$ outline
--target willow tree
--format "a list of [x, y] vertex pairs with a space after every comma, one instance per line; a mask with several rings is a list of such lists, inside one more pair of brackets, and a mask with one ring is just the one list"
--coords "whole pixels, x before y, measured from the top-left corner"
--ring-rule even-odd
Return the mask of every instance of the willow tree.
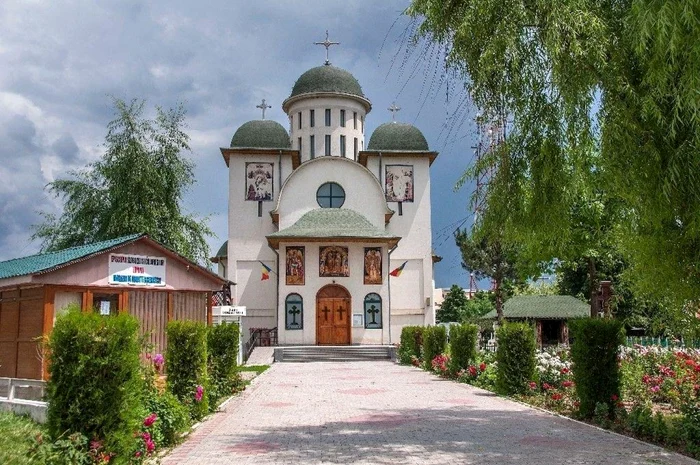
[[207, 261], [208, 253], [206, 237], [212, 233], [204, 220], [183, 212], [181, 205], [184, 193], [194, 181], [194, 163], [183, 155], [189, 148], [189, 136], [184, 132], [185, 112], [182, 106], [167, 111], [157, 107], [155, 120], [143, 116], [145, 101], [133, 100], [129, 103], [116, 99], [115, 104], [116, 118], [108, 124], [105, 146], [107, 150], [102, 157], [82, 170], [69, 173], [69, 178], [56, 180], [47, 186], [50, 192], [64, 201], [62, 214], [58, 217], [43, 212], [44, 222], [36, 226], [33, 238], [41, 240], [43, 251], [51, 251], [135, 233], [144, 233], [184, 256], [201, 263]]
[[595, 186], [621, 206], [615, 227], [617, 239], [631, 266], [628, 274], [638, 289], [649, 294], [669, 293], [677, 300], [697, 299], [700, 291], [700, 96], [700, 0], [624, 0], [618, 1], [582, 0], [414, 0], [408, 11], [420, 24], [419, 34], [447, 49], [447, 63], [463, 75], [475, 105], [509, 118], [509, 133], [500, 150], [494, 151], [499, 171], [489, 185], [488, 207], [494, 226], [502, 228], [510, 239], [526, 242], [535, 255], [555, 257], [572, 243], [573, 205]]

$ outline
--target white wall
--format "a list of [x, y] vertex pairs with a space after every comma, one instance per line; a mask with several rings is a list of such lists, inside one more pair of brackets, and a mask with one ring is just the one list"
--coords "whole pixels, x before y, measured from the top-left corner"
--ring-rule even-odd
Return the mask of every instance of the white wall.
[[342, 208], [349, 209], [361, 214], [379, 229], [384, 230], [385, 226], [385, 214], [389, 212], [382, 189], [377, 180], [365, 167], [351, 160], [337, 157], [322, 157], [303, 163], [288, 179], [283, 188], [276, 210], [279, 214], [279, 228], [284, 229], [290, 227], [304, 214], [311, 210], [320, 208], [316, 199], [316, 192], [321, 185], [327, 182], [335, 182], [345, 189], [346, 198]]
[[[305, 285], [286, 285], [283, 271], [280, 284], [279, 303], [279, 317], [277, 325], [279, 329], [279, 341], [281, 345], [316, 344], [316, 294], [324, 285], [335, 284], [345, 287], [350, 293], [352, 314], [364, 314], [364, 297], [371, 292], [379, 294], [382, 299], [382, 329], [364, 329], [364, 327], [351, 327], [351, 343], [356, 344], [389, 344], [388, 284], [387, 247], [382, 245], [383, 281], [382, 285], [364, 285], [364, 247], [378, 247], [378, 244], [366, 243], [337, 244], [331, 243], [307, 242], [309, 243], [289, 243], [280, 246], [280, 256], [284, 258], [286, 246], [305, 246]], [[340, 245], [348, 247], [348, 263], [350, 271], [350, 277], [319, 277], [319, 248], [328, 245]], [[285, 330], [285, 298], [292, 293], [298, 293], [303, 299], [303, 330]]]
[[[310, 160], [310, 135], [315, 135], [315, 157], [322, 157], [325, 153], [325, 135], [331, 135], [331, 156], [341, 156], [340, 143], [340, 135], [346, 135], [346, 157], [354, 160], [354, 138], [358, 138], [358, 152], [364, 149], [364, 125], [362, 121], [366, 115], [364, 105], [349, 97], [338, 97], [311, 97], [294, 102], [289, 108], [288, 113], [290, 120], [290, 133], [293, 149], [299, 150], [299, 138], [302, 138], [301, 157], [302, 161]], [[331, 126], [325, 126], [325, 109], [331, 109]], [[346, 110], [346, 120], [345, 127], [340, 126], [340, 109]], [[315, 127], [310, 127], [310, 109], [315, 110]], [[353, 112], [357, 112], [357, 129], [354, 128], [353, 119]], [[299, 130], [299, 112], [302, 112], [302, 126]]]
[[54, 304], [54, 323], [56, 318], [56, 317], [67, 312], [67, 307], [71, 304], [75, 304], [80, 308], [82, 304], [82, 292], [64, 292], [58, 291], [55, 293]]

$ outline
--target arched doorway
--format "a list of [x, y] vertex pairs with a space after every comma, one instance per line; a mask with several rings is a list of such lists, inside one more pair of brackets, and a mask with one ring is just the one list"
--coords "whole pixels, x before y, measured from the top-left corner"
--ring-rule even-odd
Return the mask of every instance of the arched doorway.
[[318, 345], [346, 345], [351, 343], [351, 331], [350, 327], [351, 315], [351, 298], [349, 293], [344, 287], [337, 285], [327, 285], [319, 290], [316, 297], [316, 340]]

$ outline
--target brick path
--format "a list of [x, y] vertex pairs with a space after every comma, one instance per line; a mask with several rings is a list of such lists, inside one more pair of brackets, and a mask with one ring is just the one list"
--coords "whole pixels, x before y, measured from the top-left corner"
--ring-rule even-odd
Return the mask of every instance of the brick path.
[[163, 460], [166, 465], [193, 464], [311, 464], [322, 463], [495, 464], [523, 463], [528, 464], [695, 464], [699, 462], [639, 442], [561, 418], [497, 397], [490, 393], [463, 384], [442, 380], [416, 368], [401, 366], [388, 362], [347, 362], [343, 363], [277, 363], [256, 379], [246, 392], [196, 430], [189, 439]]

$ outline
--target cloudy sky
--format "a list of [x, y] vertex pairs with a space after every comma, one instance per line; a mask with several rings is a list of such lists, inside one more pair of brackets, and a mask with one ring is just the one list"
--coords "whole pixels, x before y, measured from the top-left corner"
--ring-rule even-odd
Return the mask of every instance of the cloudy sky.
[[464, 222], [470, 223], [469, 187], [454, 193], [454, 184], [471, 160], [474, 135], [473, 110], [465, 105], [458, 80], [444, 86], [440, 54], [428, 48], [410, 46], [412, 22], [402, 14], [409, 0], [362, 1], [356, 0], [253, 1], [129, 0], [1, 0], [0, 5], [0, 261], [36, 253], [41, 244], [31, 241], [31, 226], [41, 220], [38, 211], [60, 213], [60, 202], [46, 193], [44, 185], [98, 158], [103, 152], [107, 124], [113, 117], [112, 97], [146, 99], [150, 106], [172, 107], [181, 101], [185, 105], [197, 182], [187, 194], [185, 210], [207, 217], [217, 237], [209, 239], [214, 252], [227, 237], [227, 172], [218, 148], [229, 144], [231, 136], [242, 123], [260, 116], [255, 106], [264, 98], [273, 106], [265, 115], [287, 127], [288, 123], [280, 107], [298, 76], [309, 68], [323, 64], [324, 49], [311, 43], [325, 39], [325, 30], [342, 45], [331, 48], [331, 62], [353, 73], [374, 106], [367, 119], [367, 135], [392, 117], [386, 109], [394, 101], [402, 108], [396, 119], [417, 125], [424, 133], [432, 149], [442, 152], [432, 167], [433, 240], [435, 251], [445, 259], [436, 266], [436, 286], [445, 288], [454, 283], [468, 286], [468, 275], [462, 269], [451, 231]]

